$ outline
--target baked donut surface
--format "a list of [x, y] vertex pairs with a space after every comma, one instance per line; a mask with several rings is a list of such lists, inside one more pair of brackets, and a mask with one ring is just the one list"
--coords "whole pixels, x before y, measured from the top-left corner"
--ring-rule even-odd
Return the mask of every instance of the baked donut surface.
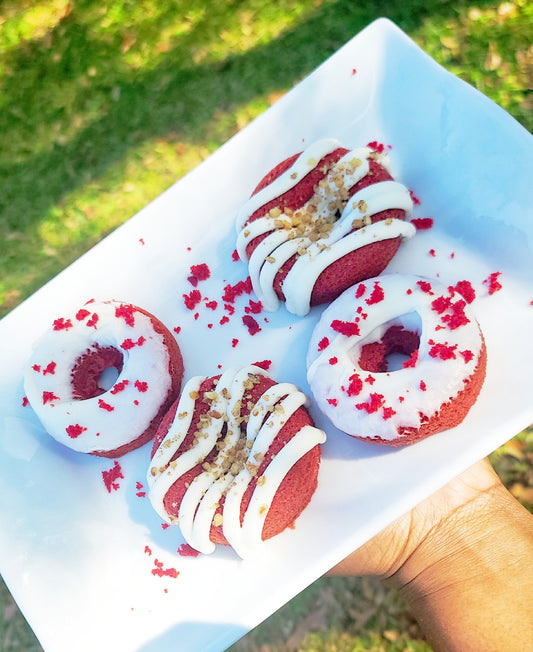
[[183, 375], [183, 364], [180, 349], [173, 335], [155, 316], [132, 304], [111, 300], [89, 302], [70, 316], [57, 318], [51, 327], [36, 344], [25, 371], [24, 386], [28, 400], [47, 432], [59, 442], [75, 451], [108, 457], [118, 457], [144, 444], [153, 438], [160, 422], [179, 392]]
[[248, 265], [253, 288], [266, 310], [275, 311], [283, 300], [289, 312], [304, 316], [312, 306], [330, 302], [350, 285], [382, 272], [396, 253], [402, 240], [415, 234], [415, 227], [405, 220], [414, 206], [408, 189], [391, 178], [387, 154], [365, 146], [349, 151], [334, 139], [323, 139], [312, 144], [304, 151], [285, 160], [267, 174], [238, 214], [236, 222], [238, 255]]
[[390, 274], [367, 280], [347, 290], [325, 310], [311, 337], [307, 356], [308, 378], [312, 393], [320, 409], [337, 428], [357, 438], [398, 446], [409, 444], [442, 430], [456, 426], [463, 420], [477, 398], [485, 377], [486, 361], [486, 348], [480, 328], [467, 302], [453, 287], [446, 287], [433, 280], [410, 275]]
[[153, 456], [147, 474], [150, 499], [154, 508], [165, 521], [179, 526], [182, 534], [188, 544], [202, 553], [213, 553], [217, 544], [229, 545], [243, 558], [254, 555], [261, 542], [278, 534], [291, 525], [307, 505], [316, 488], [321, 454], [320, 444], [326, 440], [324, 432], [315, 428], [306, 408], [308, 398], [291, 383], [277, 383], [260, 367], [251, 365], [241, 369], [231, 369], [216, 377], [193, 377], [185, 385], [181, 396], [164, 419], [154, 441]]

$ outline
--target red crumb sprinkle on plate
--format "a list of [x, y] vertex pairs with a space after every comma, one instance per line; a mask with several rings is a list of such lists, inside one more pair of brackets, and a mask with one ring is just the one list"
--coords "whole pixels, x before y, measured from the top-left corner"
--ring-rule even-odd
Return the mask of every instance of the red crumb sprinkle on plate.
[[498, 271], [490, 274], [482, 283], [487, 286], [489, 295], [491, 295], [498, 291], [502, 290], [502, 286], [499, 280], [499, 276], [500, 278], [502, 272]]
[[151, 571], [152, 575], [160, 577], [165, 577], [178, 578], [179, 572], [176, 568], [170, 567], [165, 569], [162, 562], [155, 558], [154, 563], [154, 567]]
[[410, 223], [413, 224], [417, 230], [428, 230], [432, 228], [434, 224], [433, 218], [429, 217], [425, 217], [421, 218], [413, 218]]
[[254, 318], [249, 315], [242, 316], [242, 321], [244, 325], [248, 330], [249, 334], [252, 336], [256, 334], [261, 331], [261, 329], [258, 323]]
[[115, 460], [113, 467], [108, 470], [102, 471], [102, 475], [104, 483], [108, 492], [117, 491], [120, 487], [118, 480], [124, 478], [121, 467], [118, 461]]
[[253, 363], [253, 365], [263, 369], [266, 371], [270, 368], [272, 364], [272, 360], [264, 360], [262, 361], [258, 361]]

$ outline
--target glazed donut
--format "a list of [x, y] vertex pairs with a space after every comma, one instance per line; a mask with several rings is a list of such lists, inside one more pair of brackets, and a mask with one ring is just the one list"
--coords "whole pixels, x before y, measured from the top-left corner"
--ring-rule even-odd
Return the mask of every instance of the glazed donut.
[[[486, 364], [486, 350], [481, 330], [466, 301], [453, 287], [447, 288], [432, 280], [410, 275], [390, 274], [371, 279], [347, 290], [325, 310], [312, 335], [307, 356], [308, 378], [312, 393], [320, 409], [337, 428], [354, 437], [397, 446], [408, 444], [460, 423], [473, 405], [484, 381]], [[392, 359], [394, 368], [387, 369], [387, 362]]]
[[[90, 302], [70, 316], [58, 318], [37, 343], [25, 370], [24, 385], [27, 398], [46, 430], [59, 442], [76, 451], [107, 457], [118, 457], [152, 439], [163, 416], [179, 393], [183, 374], [183, 364], [180, 349], [174, 337], [158, 319], [144, 310], [130, 304], [112, 300]], [[111, 374], [106, 387], [105, 374]]]
[[179, 399], [164, 419], [154, 441], [153, 455], [147, 476], [151, 503], [161, 518], [170, 523], [179, 525], [182, 535], [190, 546], [203, 553], [213, 553], [217, 544], [229, 545], [243, 558], [255, 554], [262, 540], [275, 536], [292, 524], [308, 503], [316, 488], [321, 452], [319, 444], [325, 442], [325, 433], [315, 427], [306, 409], [307, 397], [292, 384], [274, 382], [265, 370], [254, 364], [239, 370], [231, 369], [216, 377], [194, 377], [187, 382]]
[[284, 300], [288, 311], [301, 316], [307, 314], [311, 306], [330, 302], [349, 286], [382, 272], [398, 250], [402, 239], [413, 236], [416, 228], [404, 219], [414, 205], [408, 189], [391, 178], [387, 153], [363, 146], [350, 152], [333, 139], [324, 139], [314, 143], [303, 152], [285, 160], [264, 177], [237, 216], [237, 251], [241, 260], [247, 262], [253, 289], [267, 311], [275, 311]]

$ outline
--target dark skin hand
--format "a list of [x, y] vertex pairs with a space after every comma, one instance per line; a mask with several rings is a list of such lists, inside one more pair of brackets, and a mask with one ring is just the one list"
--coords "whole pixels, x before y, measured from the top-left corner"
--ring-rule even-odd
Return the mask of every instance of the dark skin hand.
[[406, 598], [429, 642], [436, 651], [524, 652], [533, 649], [533, 517], [507, 490], [486, 459], [473, 466], [398, 520], [333, 568], [329, 574], [346, 575], [377, 575], [394, 584]]

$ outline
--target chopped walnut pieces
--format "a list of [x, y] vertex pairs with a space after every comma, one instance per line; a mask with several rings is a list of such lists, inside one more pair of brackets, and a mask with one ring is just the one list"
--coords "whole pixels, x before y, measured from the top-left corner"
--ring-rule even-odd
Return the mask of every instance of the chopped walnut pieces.
[[246, 463], [246, 468], [252, 477], [256, 477], [258, 470], [258, 465], [256, 465], [250, 462]]
[[254, 456], [254, 459], [258, 462], [260, 463], [261, 462], [264, 460], [265, 454], [261, 452], [257, 452]]
[[267, 513], [269, 508], [267, 504], [262, 504], [259, 510], [260, 515], [262, 516]]
[[259, 486], [263, 486], [266, 482], [266, 477], [265, 475], [261, 475], [257, 480], [257, 485]]
[[237, 417], [241, 416], [240, 415], [242, 404], [240, 400], [238, 400], [235, 404], [232, 411], [232, 416]]
[[151, 467], [150, 472], [153, 477], [157, 476], [158, 470], [156, 467]]
[[281, 209], [277, 206], [272, 208], [271, 208], [269, 212], [269, 216], [274, 218], [278, 218], [282, 214]]
[[363, 200], [359, 200], [357, 204], [357, 210], [358, 208], [359, 212], [364, 213], [366, 212], [368, 207], [366, 202]]
[[352, 222], [352, 229], [359, 229], [363, 227], [364, 225], [364, 223], [362, 219], [354, 219]]
[[178, 419], [182, 420], [183, 419], [187, 417], [188, 413], [189, 412], [185, 411], [178, 414]]
[[272, 264], [276, 262], [276, 259], [272, 256], [267, 256], [265, 260], [267, 262]]
[[237, 462], [233, 462], [231, 465], [229, 470], [232, 475], [235, 476], [239, 473], [241, 469], [241, 465]]
[[191, 391], [189, 394], [189, 396], [191, 399], [195, 401], [198, 400], [199, 397], [199, 393], [196, 391]]
[[221, 513], [216, 513], [214, 516], [213, 521], [213, 525], [216, 527], [221, 526], [223, 522], [223, 517]]
[[221, 393], [223, 398], [230, 401], [231, 397], [229, 390], [227, 388], [223, 388]]

